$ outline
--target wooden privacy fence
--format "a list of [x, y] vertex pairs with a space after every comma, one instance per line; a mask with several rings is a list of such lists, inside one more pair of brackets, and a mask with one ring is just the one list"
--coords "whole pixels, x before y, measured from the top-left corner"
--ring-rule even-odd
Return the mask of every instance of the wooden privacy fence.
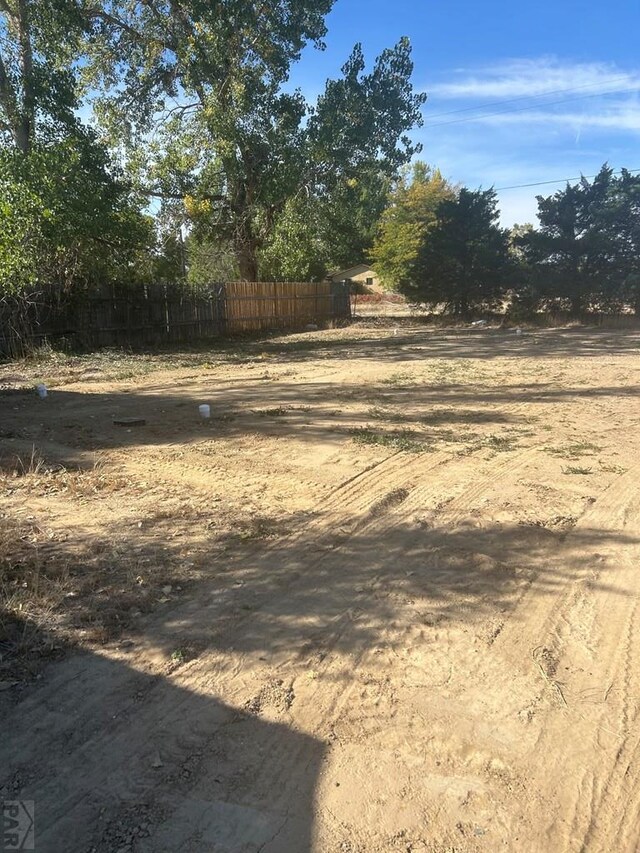
[[308, 284], [285, 282], [234, 282], [226, 285], [224, 301], [226, 330], [231, 333], [273, 329], [295, 329], [311, 323], [320, 323], [340, 319], [348, 319], [351, 315], [349, 286], [343, 283], [337, 284], [326, 282]]
[[351, 318], [349, 287], [343, 283], [231, 282], [211, 286], [206, 295], [192, 295], [159, 285], [133, 289], [107, 296], [91, 296], [71, 301], [38, 299], [0, 302], [0, 354], [7, 356], [17, 355], [46, 341], [90, 349], [113, 346], [153, 346], [161, 344], [182, 344], [198, 340], [257, 331], [301, 329], [310, 324], [323, 325]]

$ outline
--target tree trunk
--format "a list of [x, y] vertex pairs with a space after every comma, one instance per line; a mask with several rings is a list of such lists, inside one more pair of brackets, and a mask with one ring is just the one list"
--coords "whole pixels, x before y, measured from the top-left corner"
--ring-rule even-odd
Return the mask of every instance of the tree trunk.
[[31, 126], [29, 121], [25, 117], [12, 128], [13, 138], [17, 149], [24, 155], [29, 154], [31, 149]]
[[241, 279], [248, 281], [258, 281], [258, 250], [259, 242], [253, 232], [251, 219], [248, 211], [244, 211], [241, 220], [236, 226], [235, 239], [235, 252]]
[[571, 315], [575, 317], [579, 317], [583, 310], [583, 298], [580, 296], [575, 296], [571, 298], [570, 305], [570, 311]]
[[455, 299], [454, 304], [454, 311], [455, 315], [459, 317], [466, 318], [469, 312], [469, 303], [467, 297], [460, 296]]
[[258, 271], [257, 248], [254, 241], [248, 242], [238, 242], [236, 245], [236, 255], [241, 279], [248, 281], [258, 281]]
[[0, 58], [0, 105], [5, 112], [6, 121], [17, 149], [25, 155], [31, 151], [35, 122], [35, 90], [29, 0], [18, 0], [16, 9], [12, 16], [13, 23], [17, 25], [18, 33], [18, 74], [14, 76], [8, 73], [1, 56]]

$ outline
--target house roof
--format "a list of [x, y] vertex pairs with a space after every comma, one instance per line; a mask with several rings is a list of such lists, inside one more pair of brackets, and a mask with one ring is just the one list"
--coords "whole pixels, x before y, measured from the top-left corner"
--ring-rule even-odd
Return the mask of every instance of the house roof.
[[375, 272], [369, 264], [363, 263], [351, 267], [340, 270], [332, 271], [328, 274], [328, 278], [333, 279], [339, 278], [340, 279], [346, 279], [363, 272], [369, 271], [375, 274]]

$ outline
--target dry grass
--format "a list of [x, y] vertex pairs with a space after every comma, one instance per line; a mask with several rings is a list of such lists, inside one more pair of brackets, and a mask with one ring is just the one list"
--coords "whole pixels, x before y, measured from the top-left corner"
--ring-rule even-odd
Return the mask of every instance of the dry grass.
[[8, 499], [0, 516], [0, 682], [28, 678], [38, 671], [44, 659], [74, 645], [102, 645], [136, 629], [145, 615], [184, 594], [206, 572], [207, 576], [226, 567], [228, 552], [286, 535], [297, 525], [295, 516], [284, 519], [254, 512], [250, 507], [228, 509], [204, 499], [199, 503], [180, 493], [149, 490], [147, 482], [137, 482], [100, 459], [88, 470], [74, 470], [48, 464], [35, 450], [25, 458], [16, 456], [0, 459], [0, 490]]
[[8, 495], [26, 491], [32, 496], [65, 495], [73, 499], [91, 498], [101, 493], [112, 493], [132, 486], [131, 479], [110, 469], [104, 459], [97, 457], [92, 467], [88, 469], [68, 469], [61, 465], [52, 465], [46, 462], [43, 456], [34, 447], [28, 457], [18, 455], [0, 457], [0, 476], [3, 488]]
[[124, 350], [106, 350], [85, 355], [60, 352], [45, 346], [36, 351], [28, 357], [0, 366], [0, 390], [30, 390], [39, 382], [58, 386], [81, 381], [114, 381], [140, 377], [162, 368], [197, 367], [202, 370], [213, 366], [211, 351], [154, 353], [135, 353]]
[[[100, 535], [71, 527], [68, 521], [61, 527], [43, 519], [47, 514], [27, 515], [24, 507], [39, 501], [65, 502], [70, 508], [103, 501], [110, 495], [127, 507], [140, 498], [142, 491], [131, 479], [109, 469], [100, 459], [90, 470], [68, 470], [60, 466], [49, 466], [35, 450], [26, 460], [18, 457], [0, 460], [0, 488], [17, 507], [0, 515], [0, 679], [27, 676], [38, 669], [42, 657], [77, 643], [100, 644], [120, 635], [135, 619], [166, 599], [167, 584], [180, 591], [193, 577], [192, 564], [186, 562], [181, 546], [171, 544], [171, 531], [161, 538], [136, 526], [135, 542], [126, 526], [114, 531], [106, 530]], [[176, 515], [160, 508], [146, 513], [145, 521], [151, 529], [163, 523], [175, 530]], [[194, 519], [179, 518], [180, 526]]]
[[154, 609], [158, 603], [168, 600], [166, 589], [181, 591], [187, 583], [179, 573], [174, 555], [157, 553], [153, 559], [153, 550], [133, 552], [128, 540], [98, 539], [84, 542], [58, 537], [35, 521], [21, 522], [4, 516], [0, 521], [0, 667], [18, 676], [36, 671], [44, 653], [79, 643], [101, 644], [118, 637], [141, 615]]
[[0, 679], [32, 672], [42, 658], [50, 656], [57, 648], [55, 633], [51, 629], [54, 613], [63, 600], [68, 586], [68, 570], [63, 562], [48, 560], [42, 549], [48, 534], [33, 521], [19, 521], [0, 515]]

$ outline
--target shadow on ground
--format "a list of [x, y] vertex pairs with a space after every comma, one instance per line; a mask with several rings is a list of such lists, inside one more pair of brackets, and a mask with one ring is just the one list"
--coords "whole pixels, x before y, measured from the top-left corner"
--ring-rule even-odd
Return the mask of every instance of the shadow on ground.
[[476, 359], [489, 360], [508, 357], [558, 358], [623, 354], [640, 349], [640, 329], [621, 330], [582, 328], [525, 330], [518, 336], [514, 329], [440, 330], [399, 327], [381, 335], [380, 329], [368, 336], [366, 330], [355, 326], [357, 337], [334, 339], [329, 332], [325, 338], [293, 339], [279, 338], [275, 341], [265, 341], [246, 349], [246, 353], [261, 352], [284, 356], [291, 362], [313, 358], [340, 359], [363, 359], [374, 358], [378, 361], [411, 361], [429, 358]]
[[32, 686], [15, 708], [2, 708], [4, 738], [0, 747], [0, 798], [30, 800], [35, 802], [35, 838], [36, 850], [107, 853], [156, 853], [183, 850], [215, 850], [224, 853], [281, 853], [311, 850], [314, 792], [325, 744], [278, 722], [267, 722], [255, 714], [230, 706], [212, 695], [201, 695], [160, 676], [151, 676], [112, 659], [82, 651], [49, 669], [46, 681]]
[[640, 329], [614, 329], [582, 327], [555, 329], [526, 329], [519, 335], [512, 329], [435, 329], [416, 324], [384, 324], [387, 328], [364, 323], [341, 329], [305, 334], [271, 335], [255, 340], [216, 340], [199, 342], [191, 348], [171, 349], [155, 349], [151, 351], [102, 350], [80, 355], [53, 353], [12, 362], [0, 362], [0, 395], [5, 395], [15, 388], [31, 387], [47, 378], [50, 384], [59, 385], [79, 381], [116, 381], [145, 376], [158, 369], [205, 369], [222, 364], [263, 364], [265, 356], [294, 365], [308, 361], [375, 359], [382, 363], [411, 362], [430, 358], [491, 360], [503, 358], [537, 358], [544, 359], [625, 354], [640, 350]]
[[[56, 390], [44, 402], [28, 394], [14, 395], [4, 412], [0, 432], [0, 458], [21, 457], [24, 466], [33, 448], [46, 460], [74, 466], [83, 452], [126, 447], [188, 443], [205, 443], [245, 436], [294, 437], [305, 442], [331, 442], [339, 444], [352, 437], [353, 429], [371, 423], [419, 427], [427, 444], [441, 436], [437, 428], [499, 424], [525, 424], [544, 416], [545, 406], [576, 400], [615, 397], [636, 398], [640, 393], [639, 385], [599, 386], [523, 382], [498, 386], [405, 378], [361, 386], [332, 382], [298, 382], [275, 378], [207, 381], [204, 376], [176, 391], [162, 386], [146, 386], [143, 392], [130, 389], [105, 393]], [[211, 419], [203, 422], [198, 415], [198, 404], [208, 402], [211, 407]], [[144, 425], [115, 425], [114, 420], [143, 419]], [[531, 407], [526, 416], [516, 410], [523, 404]]]
[[[113, 596], [110, 605], [120, 612], [120, 661], [84, 651], [50, 667], [43, 682], [2, 692], [5, 738], [0, 749], [2, 796], [36, 800], [36, 841], [43, 850], [147, 851], [216, 850], [222, 853], [309, 851], [313, 832], [313, 795], [325, 748], [324, 737], [305, 735], [291, 726], [285, 704], [279, 721], [262, 719], [259, 700], [234, 706], [227, 694], [218, 695], [216, 671], [236, 666], [240, 691], [245, 667], [260, 667], [266, 678], [277, 676], [284, 660], [290, 674], [325, 668], [337, 654], [357, 657], [366, 649], [383, 648], [391, 627], [402, 637], [410, 622], [424, 634], [423, 643], [438, 630], [465, 630], [471, 642], [490, 643], [495, 635], [493, 618], [509, 611], [534, 581], [537, 596], [551, 595], [580, 578], [588, 578], [590, 589], [609, 589], [608, 575], [616, 570], [602, 555], [614, 547], [637, 545], [637, 538], [586, 528], [563, 532], [519, 525], [437, 527], [433, 522], [392, 518], [396, 500], [358, 518], [343, 518], [339, 529], [329, 527], [318, 517], [282, 540], [239, 542], [232, 536], [201, 548], [196, 558], [203, 578], [189, 590], [156, 603], [156, 613], [134, 617], [130, 589]], [[95, 597], [82, 591], [83, 554], [76, 549], [66, 556], [70, 580], [77, 583], [78, 595], [61, 599], [62, 625], [81, 622], [95, 606]], [[152, 676], [126, 665], [126, 653], [164, 655], [167, 674]], [[188, 674], [198, 673], [198, 691], [180, 685], [180, 674], [169, 676], [177, 650]], [[135, 549], [141, 544], [141, 534], [134, 528], [104, 532]], [[153, 557], [171, 562], [173, 543], [165, 541]], [[41, 626], [22, 617], [24, 635], [41, 633]], [[64, 641], [42, 636], [41, 644], [54, 644], [63, 655]], [[59, 543], [57, 559], [65, 558], [65, 543]], [[88, 555], [95, 543], [90, 540], [83, 544]], [[5, 642], [5, 662], [12, 651]]]

